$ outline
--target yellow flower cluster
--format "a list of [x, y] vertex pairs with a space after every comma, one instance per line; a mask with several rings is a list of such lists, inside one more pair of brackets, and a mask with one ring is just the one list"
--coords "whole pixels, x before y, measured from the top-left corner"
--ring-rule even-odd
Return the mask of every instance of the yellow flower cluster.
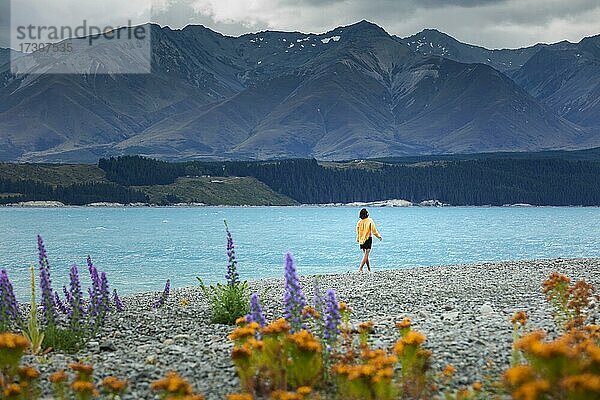
[[285, 391], [274, 391], [271, 395], [271, 400], [303, 400], [307, 398], [305, 397], [312, 393], [312, 389], [307, 386], [302, 386], [297, 388], [295, 392]]
[[283, 318], [281, 318], [272, 322], [260, 330], [263, 335], [275, 335], [289, 332], [291, 328], [290, 324]]
[[257, 331], [261, 326], [255, 322], [251, 322], [251, 323], [241, 326], [235, 329], [228, 337], [231, 340], [243, 340], [255, 336]]
[[8, 398], [20, 396], [22, 393], [22, 389], [20, 385], [15, 383], [12, 383], [8, 385], [2, 390], [3, 398], [10, 399]]
[[526, 325], [527, 319], [528, 321], [528, 316], [526, 312], [524, 311], [519, 311], [512, 316], [511, 323], [514, 325], [518, 324], [522, 326]]
[[350, 310], [347, 304], [348, 303], [342, 302], [341, 301], [338, 305], [340, 312], [344, 313], [345, 312], [350, 312]]
[[599, 349], [595, 341], [587, 337], [585, 331], [570, 331], [553, 341], [548, 342], [544, 341], [545, 335], [544, 331], [534, 331], [518, 340], [515, 344], [516, 348], [522, 351], [527, 355], [544, 359], [551, 360], [559, 357], [563, 357], [576, 363], [584, 363], [579, 365], [584, 367], [587, 365], [586, 360], [591, 360]]
[[227, 400], [254, 400], [254, 398], [251, 394], [247, 393], [235, 393], [227, 395]]
[[372, 332], [374, 327], [374, 322], [372, 321], [368, 321], [366, 322], [360, 323], [358, 329], [361, 334], [365, 333], [367, 334]]
[[108, 391], [112, 393], [117, 394], [121, 393], [127, 388], [128, 384], [127, 380], [121, 380], [113, 376], [105, 377], [102, 382], [102, 386]]
[[94, 384], [92, 378], [94, 368], [90, 365], [81, 363], [69, 363], [69, 368], [77, 373], [75, 378], [70, 387], [73, 392], [80, 398], [98, 397], [99, 393]]
[[447, 364], [442, 372], [443, 376], [447, 377], [451, 377], [456, 373], [456, 369], [452, 364]]
[[181, 298], [180, 302], [179, 300], [179, 305], [183, 307], [186, 307], [190, 305], [192, 303], [186, 298]]
[[535, 331], [517, 340], [514, 347], [523, 353], [529, 364], [515, 366], [506, 371], [504, 378], [515, 400], [534, 400], [547, 393], [563, 393], [565, 397], [560, 398], [586, 399], [600, 398], [600, 350], [598, 339], [592, 335], [598, 330], [594, 326], [588, 329], [570, 331], [551, 341], [545, 341], [545, 333], [541, 331]]
[[407, 346], [410, 346], [411, 348], [415, 348], [423, 344], [426, 340], [426, 336], [419, 332], [411, 330], [409, 331], [402, 337], [397, 341], [394, 347], [395, 353], [400, 356], [404, 354]]
[[322, 346], [320, 342], [309, 332], [305, 330], [302, 330], [288, 335], [286, 339], [291, 343], [295, 345], [299, 350], [310, 352], [320, 353], [322, 350]]
[[21, 378], [22, 379], [27, 380], [31, 380], [39, 378], [40, 374], [38, 370], [30, 366], [23, 366], [25, 367], [20, 367], [18, 370], [18, 374]]
[[543, 292], [548, 295], [552, 295], [551, 293], [557, 289], [566, 288], [570, 283], [570, 278], [564, 275], [560, 274], [554, 271], [549, 278], [545, 281], [544, 281], [542, 286], [543, 288]]
[[16, 349], [22, 351], [26, 350], [29, 346], [29, 342], [24, 336], [7, 332], [3, 332], [5, 333], [0, 333], [0, 350], [5, 350], [3, 349], [12, 350]]
[[192, 395], [193, 391], [192, 387], [186, 379], [182, 378], [179, 374], [174, 371], [168, 371], [165, 377], [152, 383], [151, 387], [153, 390], [166, 392], [169, 395]]
[[372, 350], [364, 347], [361, 353], [362, 363], [356, 364], [339, 363], [333, 366], [334, 373], [344, 377], [350, 381], [361, 379], [365, 380], [365, 383], [369, 382], [374, 383], [385, 382], [390, 383], [394, 375], [394, 366], [398, 361], [397, 357], [387, 354], [384, 350], [380, 349]]
[[403, 321], [397, 322], [396, 323], [396, 328], [400, 329], [401, 330], [408, 328], [409, 328], [412, 326], [412, 322], [410, 318], [407, 317], [402, 320]]
[[306, 317], [307, 316], [309, 316], [315, 319], [319, 319], [320, 317], [320, 313], [313, 307], [309, 306], [305, 306], [303, 310], [302, 311], [302, 315]]
[[88, 394], [97, 397], [99, 394], [96, 389], [94, 383], [92, 382], [80, 380], [75, 380], [71, 385], [71, 389], [75, 392], [79, 394]]
[[69, 368], [76, 372], [87, 375], [91, 375], [92, 374], [94, 369], [93, 366], [81, 363], [71, 363], [70, 365], [69, 363]]
[[66, 370], [60, 370], [50, 375], [49, 379], [51, 383], [55, 383], [56, 384], [60, 383], [65, 382], [68, 380], [68, 376], [65, 371]]

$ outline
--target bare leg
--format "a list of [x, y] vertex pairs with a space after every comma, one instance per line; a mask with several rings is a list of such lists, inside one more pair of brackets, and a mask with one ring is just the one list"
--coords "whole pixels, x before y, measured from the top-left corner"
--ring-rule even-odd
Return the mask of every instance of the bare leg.
[[367, 269], [370, 273], [371, 271], [370, 263], [369, 259], [370, 249], [367, 249], [365, 252], [365, 254]]
[[[366, 264], [368, 264], [368, 255], [370, 251], [369, 249], [363, 249], [363, 251], [364, 255], [362, 260], [361, 261], [359, 269], [359, 273], [363, 271], [363, 266]], [[369, 269], [370, 271], [370, 267], [368, 267]]]
[[363, 257], [361, 261], [360, 262], [360, 267], [358, 267], [358, 272], [362, 272], [362, 267], [367, 263], [366, 259], [367, 255], [367, 252], [364, 248], [363, 250]]

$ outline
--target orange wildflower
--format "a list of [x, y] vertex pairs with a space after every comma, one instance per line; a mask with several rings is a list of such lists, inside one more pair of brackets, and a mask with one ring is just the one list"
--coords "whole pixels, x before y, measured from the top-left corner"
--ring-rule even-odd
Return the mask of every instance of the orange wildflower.
[[396, 328], [401, 329], [401, 330], [404, 329], [409, 328], [412, 326], [412, 322], [410, 318], [406, 317], [401, 321], [400, 322], [396, 322]]
[[539, 399], [541, 394], [548, 392], [550, 388], [550, 383], [546, 380], [537, 380], [525, 383], [513, 391], [512, 395], [515, 400], [535, 400]]
[[180, 375], [173, 371], [168, 371], [166, 377], [156, 381], [151, 384], [151, 388], [154, 390], [162, 390], [171, 393], [175, 393], [188, 395], [192, 395], [192, 388], [188, 381], [181, 377]]
[[257, 329], [261, 326], [256, 322], [252, 322], [248, 324], [237, 328], [227, 337], [231, 340], [237, 340], [244, 339], [249, 337], [253, 337], [256, 333]]
[[288, 332], [291, 328], [288, 322], [284, 318], [280, 318], [272, 322], [266, 326], [261, 329], [261, 333], [264, 335], [274, 335]]
[[365, 322], [359, 324], [359, 328], [358, 328], [360, 333], [369, 333], [373, 331], [374, 323], [372, 320]]
[[523, 327], [525, 325], [528, 319], [528, 314], [524, 311], [520, 311], [516, 313], [515, 313], [511, 320], [512, 324], [519, 324]]
[[287, 336], [287, 340], [292, 343], [301, 350], [312, 352], [322, 352], [322, 345], [312, 334], [305, 330], [301, 330]]
[[444, 376], [448, 377], [452, 377], [455, 373], [456, 372], [456, 368], [451, 364], [447, 364], [444, 369], [442, 373]]
[[107, 389], [113, 392], [122, 392], [128, 385], [128, 384], [127, 380], [121, 380], [113, 376], [105, 377], [101, 384]]
[[71, 363], [68, 367], [74, 371], [82, 373], [87, 375], [91, 375], [92, 374], [94, 369], [93, 366], [81, 363]]
[[530, 366], [526, 365], [518, 365], [507, 370], [504, 375], [507, 382], [512, 386], [517, 386], [532, 380], [535, 376], [535, 372]]
[[59, 383], [67, 381], [68, 377], [65, 371], [64, 370], [60, 370], [50, 375], [49, 379], [51, 383]]
[[227, 400], [253, 400], [253, 396], [251, 394], [247, 393], [235, 393], [227, 395]]
[[75, 380], [71, 385], [72, 390], [76, 392], [83, 393], [87, 393], [94, 394], [96, 393], [95, 386], [92, 382], [79, 380]]
[[3, 332], [5, 333], [0, 333], [0, 349], [11, 349], [9, 350], [15, 349], [26, 350], [29, 346], [29, 342], [24, 336], [7, 332]]
[[580, 391], [600, 393], [600, 376], [596, 374], [589, 373], [585, 373], [580, 375], [570, 376], [563, 378], [560, 383], [563, 387], [570, 391], [574, 391], [576, 392]]
[[301, 386], [296, 389], [296, 393], [301, 394], [299, 395], [305, 396], [311, 393], [312, 392], [312, 388], [308, 386]]
[[18, 369], [18, 373], [20, 377], [24, 379], [29, 380], [37, 379], [40, 375], [39, 371], [36, 369], [30, 366], [24, 366], [26, 367], [21, 367]]
[[14, 396], [18, 396], [22, 393], [22, 389], [19, 385], [15, 383], [10, 383], [2, 392], [4, 396], [4, 397], [8, 398]]

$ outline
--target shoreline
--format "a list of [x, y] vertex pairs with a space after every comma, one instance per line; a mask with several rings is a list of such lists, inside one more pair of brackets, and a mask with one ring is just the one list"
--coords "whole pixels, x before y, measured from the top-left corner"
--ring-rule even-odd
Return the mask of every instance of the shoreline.
[[[451, 362], [457, 370], [453, 386], [460, 387], [485, 378], [487, 360], [492, 360], [498, 369], [507, 368], [512, 340], [512, 327], [509, 321], [514, 312], [524, 310], [529, 314], [531, 327], [547, 329], [551, 335], [555, 332], [549, 306], [542, 295], [541, 284], [554, 270], [575, 279], [583, 278], [597, 287], [600, 283], [600, 258], [579, 258], [498, 262], [376, 271], [372, 273], [347, 273], [300, 277], [305, 296], [312, 301], [315, 278], [322, 289], [333, 288], [337, 293], [338, 299], [347, 303], [352, 310], [351, 324], [372, 319], [376, 327], [371, 337], [371, 344], [376, 347], [388, 347], [398, 338], [394, 323], [407, 316], [413, 320], [414, 327], [427, 336], [426, 348], [433, 350], [433, 369], [438, 370]], [[56, 371], [71, 361], [83, 358], [94, 364], [97, 378], [113, 375], [128, 379], [131, 387], [124, 399], [152, 398], [149, 392], [150, 382], [162, 377], [167, 370], [175, 369], [208, 399], [219, 399], [239, 389], [239, 383], [229, 356], [233, 344], [226, 337], [233, 327], [209, 324], [209, 309], [199, 287], [188, 287], [173, 290], [164, 308], [151, 310], [157, 292], [123, 295], [124, 313], [110, 315], [98, 336], [76, 355], [49, 354], [45, 363], [38, 363], [34, 357], [28, 356], [26, 362], [33, 362], [43, 373]], [[283, 278], [267, 278], [248, 282], [252, 291], [269, 294], [261, 297], [267, 319], [272, 320], [282, 315]], [[181, 299], [189, 300], [190, 306], [180, 306]]]
[[92, 209], [112, 209], [135, 208], [157, 208], [174, 209], [197, 208], [311, 208], [358, 208], [362, 207], [377, 208], [470, 208], [599, 208], [600, 205], [535, 205], [522, 203], [498, 205], [454, 205], [443, 203], [435, 203], [429, 204], [429, 201], [418, 203], [403, 204], [397, 203], [374, 202], [335, 203], [313, 204], [281, 205], [209, 205], [201, 203], [184, 203], [168, 205], [161, 205], [146, 203], [123, 204], [119, 203], [96, 203], [81, 205], [68, 205], [63, 203], [51, 201], [34, 202], [0, 204], [0, 208], [33, 209], [81, 208]]

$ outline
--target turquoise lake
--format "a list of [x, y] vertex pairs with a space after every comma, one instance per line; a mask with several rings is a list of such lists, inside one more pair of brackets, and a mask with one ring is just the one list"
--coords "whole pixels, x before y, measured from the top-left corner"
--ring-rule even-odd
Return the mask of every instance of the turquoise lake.
[[[37, 262], [36, 234], [43, 235], [50, 261], [53, 285], [56, 289], [67, 283], [69, 268], [74, 263], [81, 267], [82, 276], [87, 276], [85, 258], [89, 254], [100, 270], [106, 271], [112, 288], [124, 293], [161, 290], [169, 277], [175, 287], [197, 285], [196, 275], [208, 282], [223, 281], [227, 263], [224, 219], [228, 220], [235, 244], [239, 271], [243, 279], [282, 276], [284, 252], [292, 251], [301, 274], [335, 273], [357, 270], [361, 255], [354, 238], [359, 209], [342, 207], [172, 208], [73, 208], [50, 209], [0, 208], [0, 267], [7, 270], [20, 300], [27, 300], [29, 293], [28, 264]], [[415, 208], [374, 208], [370, 210], [384, 241], [375, 241], [371, 260], [375, 270], [383, 269], [507, 260], [564, 257], [600, 257], [600, 208], [568, 208], [552, 207], [530, 208], [473, 208], [467, 207]]]

